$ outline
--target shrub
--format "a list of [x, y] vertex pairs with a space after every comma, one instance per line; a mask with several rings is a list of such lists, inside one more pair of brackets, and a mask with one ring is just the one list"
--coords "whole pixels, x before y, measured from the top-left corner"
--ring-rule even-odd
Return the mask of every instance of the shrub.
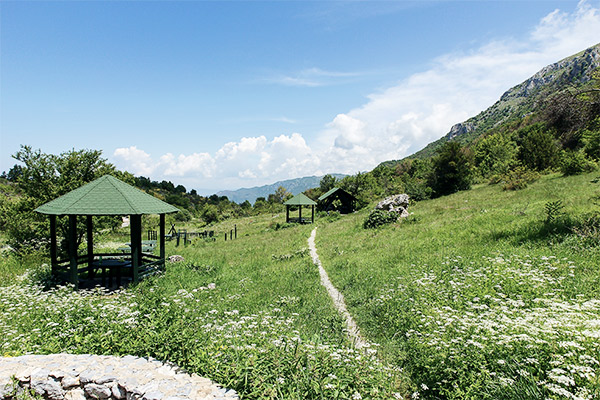
[[397, 221], [399, 217], [398, 213], [381, 210], [376, 209], [371, 212], [363, 224], [363, 228], [368, 229], [376, 228], [383, 225], [393, 223]]
[[436, 196], [440, 196], [454, 193], [458, 191], [470, 189], [471, 181], [471, 171], [469, 159], [460, 144], [456, 142], [446, 142], [438, 151], [437, 155], [433, 160], [433, 172], [431, 186]]
[[517, 132], [520, 138], [520, 147], [518, 155], [519, 160], [527, 167], [533, 170], [542, 171], [556, 167], [559, 161], [559, 147], [557, 142], [551, 132], [541, 124], [536, 124], [522, 129]]
[[526, 188], [529, 184], [534, 182], [540, 178], [540, 174], [534, 171], [529, 170], [524, 167], [520, 166], [511, 171], [503, 177], [504, 185], [503, 190], [518, 190]]
[[174, 217], [176, 221], [181, 222], [186, 222], [191, 221], [192, 217], [191, 213], [188, 210], [184, 209], [180, 209], [180, 211], [176, 213]]
[[563, 151], [561, 158], [561, 171], [565, 176], [578, 174], [592, 171], [596, 168], [596, 164], [587, 159], [584, 153], [580, 151]]
[[[587, 130], [587, 129], [582, 132], [582, 140], [584, 144], [584, 150], [587, 155], [591, 158], [596, 160], [600, 159], [600, 129], [595, 129]], [[597, 119], [600, 125], [600, 117]]]

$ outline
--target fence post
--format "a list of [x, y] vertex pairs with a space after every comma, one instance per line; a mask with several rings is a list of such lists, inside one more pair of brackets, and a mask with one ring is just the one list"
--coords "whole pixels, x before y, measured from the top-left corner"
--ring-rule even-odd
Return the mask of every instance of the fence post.
[[176, 246], [178, 247], [180, 243], [180, 234], [178, 233], [176, 233]]
[[235, 239], [237, 239], [237, 224], [234, 225]]
[[227, 241], [227, 234], [225, 231], [225, 241]]

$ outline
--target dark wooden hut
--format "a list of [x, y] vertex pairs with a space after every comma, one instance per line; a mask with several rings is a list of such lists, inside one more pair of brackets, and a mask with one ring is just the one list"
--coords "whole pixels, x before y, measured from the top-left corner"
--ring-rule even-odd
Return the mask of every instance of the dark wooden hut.
[[337, 211], [343, 214], [351, 213], [355, 210], [356, 202], [356, 198], [344, 190], [340, 188], [333, 188], [318, 198], [319, 205], [319, 209], [323, 211]]

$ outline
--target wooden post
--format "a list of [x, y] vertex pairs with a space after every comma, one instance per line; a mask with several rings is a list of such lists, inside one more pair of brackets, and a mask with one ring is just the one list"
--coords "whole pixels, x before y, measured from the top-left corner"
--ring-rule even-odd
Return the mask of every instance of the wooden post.
[[299, 205], [299, 223], [302, 223], [302, 205]]
[[312, 205], [312, 214], [311, 221], [314, 225], [314, 217], [315, 211], [315, 207], [316, 206]]
[[69, 253], [70, 267], [69, 274], [71, 283], [75, 285], [75, 289], [78, 289], [77, 247], [77, 215], [69, 215]]
[[289, 223], [289, 216], [290, 206], [288, 205], [286, 205], [286, 223]]
[[87, 240], [87, 244], [88, 266], [88, 278], [91, 279], [94, 277], [93, 260], [94, 262], [93, 238], [93, 224], [92, 215], [86, 216]]
[[234, 224], [235, 239], [237, 239], [237, 224]]
[[162, 264], [162, 268], [166, 267], [165, 266], [165, 214], [160, 214], [160, 221], [159, 225], [160, 225], [159, 229], [160, 239], [160, 256]]
[[141, 215], [130, 215], [130, 227], [132, 260], [133, 282], [136, 283], [139, 281], [139, 267], [141, 263], [142, 259], [142, 251], [141, 236], [142, 232], [141, 227]]
[[227, 241], [227, 234], [225, 231], [225, 241]]
[[55, 276], [57, 275], [57, 246], [56, 219], [56, 215], [50, 215], [50, 247], [51, 267], [52, 275]]

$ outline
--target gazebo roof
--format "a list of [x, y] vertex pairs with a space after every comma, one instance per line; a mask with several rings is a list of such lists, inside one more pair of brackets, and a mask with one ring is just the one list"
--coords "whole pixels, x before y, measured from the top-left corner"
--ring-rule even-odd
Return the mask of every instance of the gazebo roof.
[[337, 187], [330, 190], [319, 197], [318, 200], [321, 201], [327, 198], [337, 192], [340, 191], [349, 196], [350, 196], [354, 197], [342, 189]]
[[301, 206], [305, 206], [316, 205], [317, 203], [302, 193], [300, 193], [292, 198], [285, 202], [284, 205]]
[[154, 214], [164, 214], [178, 212], [177, 208], [125, 183], [110, 175], [104, 176], [74, 190], [33, 210], [42, 214], [57, 215], [131, 215]]

